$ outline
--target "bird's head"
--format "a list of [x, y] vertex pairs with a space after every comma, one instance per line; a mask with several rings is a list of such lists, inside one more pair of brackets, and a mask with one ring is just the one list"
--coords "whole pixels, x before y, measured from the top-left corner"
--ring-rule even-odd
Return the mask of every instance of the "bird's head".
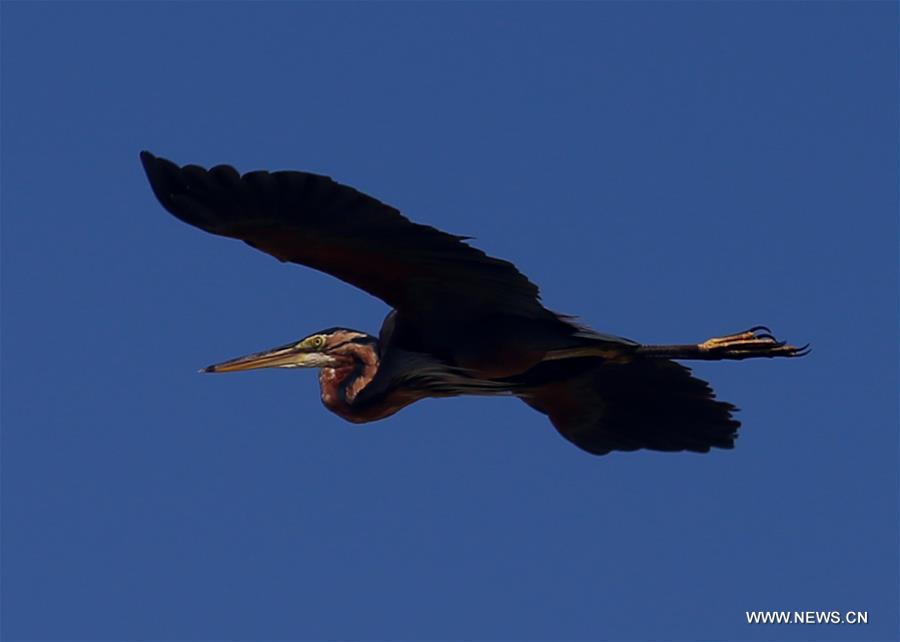
[[309, 335], [301, 340], [267, 350], [239, 357], [203, 368], [202, 372], [229, 372], [265, 368], [328, 368], [337, 369], [352, 365], [364, 351], [377, 360], [377, 339], [363, 332], [342, 328], [332, 328]]

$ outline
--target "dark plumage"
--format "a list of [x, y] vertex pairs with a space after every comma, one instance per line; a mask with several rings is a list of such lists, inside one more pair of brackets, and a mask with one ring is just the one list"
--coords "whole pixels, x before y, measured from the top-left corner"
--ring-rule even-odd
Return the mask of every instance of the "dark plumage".
[[377, 296], [393, 307], [377, 338], [345, 328], [332, 328], [288, 345], [206, 368], [211, 373], [260, 367], [318, 367], [324, 405], [346, 419], [359, 422], [380, 419], [423, 397], [513, 394], [549, 417], [563, 436], [589, 453], [602, 454], [615, 450], [705, 451], [732, 447], [739, 423], [731, 417], [735, 406], [716, 400], [709, 386], [669, 359], [733, 359], [803, 355], [804, 350], [776, 341], [764, 327], [695, 344], [650, 347], [588, 329], [542, 307], [537, 288], [509, 262], [489, 256], [465, 243], [465, 239], [408, 220], [392, 207], [321, 175], [292, 171], [240, 173], [224, 164], [208, 170], [192, 165], [181, 167], [144, 151], [140, 156], [154, 193], [164, 207], [181, 220], [213, 234], [236, 238], [279, 259], [319, 269]]

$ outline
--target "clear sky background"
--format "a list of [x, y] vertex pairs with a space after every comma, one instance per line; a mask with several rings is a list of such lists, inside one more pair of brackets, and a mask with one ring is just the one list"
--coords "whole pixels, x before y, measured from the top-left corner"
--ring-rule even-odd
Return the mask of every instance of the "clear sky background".
[[[897, 4], [892, 2], [475, 4], [167, 3], [2, 3], [2, 635], [7, 640], [457, 639], [478, 640], [888, 640], [898, 632]], [[186, 164], [230, 163], [242, 170], [296, 168], [327, 174], [395, 205], [413, 219], [476, 238], [477, 246], [515, 263], [542, 288], [546, 304], [603, 330], [647, 342], [691, 342], [765, 322], [782, 338], [815, 347], [806, 360], [697, 364], [745, 423], [736, 449], [704, 455], [639, 452], [594, 458], [562, 440], [545, 418], [514, 399], [462, 399], [421, 402], [380, 423], [352, 427], [321, 407], [314, 372], [285, 370], [205, 377], [196, 368], [339, 324], [376, 332], [387, 309], [381, 302], [334, 279], [189, 228], [161, 210], [137, 161], [141, 148]], [[867, 626], [749, 626], [745, 610], [868, 610]]]

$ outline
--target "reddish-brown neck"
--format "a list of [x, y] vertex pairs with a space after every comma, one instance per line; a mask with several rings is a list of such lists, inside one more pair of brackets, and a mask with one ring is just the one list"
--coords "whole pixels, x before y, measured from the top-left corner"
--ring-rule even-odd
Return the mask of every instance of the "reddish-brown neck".
[[321, 396], [324, 405], [332, 411], [351, 421], [357, 421], [352, 405], [360, 391], [371, 382], [378, 370], [379, 362], [376, 345], [349, 342], [342, 345], [339, 352], [330, 352], [331, 356], [341, 360], [337, 366], [321, 369], [319, 377]]
[[323, 368], [320, 372], [320, 387], [323, 404], [330, 410], [348, 421], [355, 423], [366, 423], [390, 416], [410, 404], [429, 395], [423, 390], [400, 387], [389, 388], [379, 395], [367, 395], [364, 403], [355, 403], [360, 392], [366, 388], [378, 372], [379, 364], [377, 344], [353, 344], [341, 345], [341, 354], [329, 353], [341, 360], [340, 364], [330, 368]]

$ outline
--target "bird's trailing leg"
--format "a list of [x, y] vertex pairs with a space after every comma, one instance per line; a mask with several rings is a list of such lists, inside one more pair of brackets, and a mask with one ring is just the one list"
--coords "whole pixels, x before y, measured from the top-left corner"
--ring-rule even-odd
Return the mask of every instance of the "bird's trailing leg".
[[699, 344], [667, 345], [641, 345], [636, 352], [642, 356], [672, 359], [711, 360], [740, 360], [750, 358], [799, 357], [809, 353], [809, 344], [798, 347], [777, 340], [768, 328], [761, 326], [756, 326], [745, 331], [725, 336], [711, 338]]

